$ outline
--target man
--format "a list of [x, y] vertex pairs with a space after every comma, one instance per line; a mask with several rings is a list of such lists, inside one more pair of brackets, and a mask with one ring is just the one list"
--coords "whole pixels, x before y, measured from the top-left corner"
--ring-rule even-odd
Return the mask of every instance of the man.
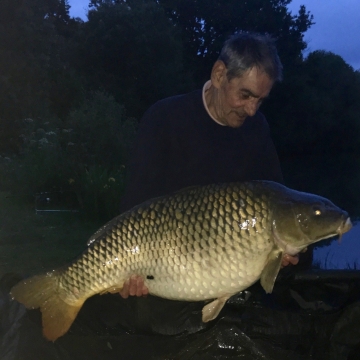
[[129, 183], [120, 207], [123, 211], [150, 198], [170, 193], [185, 187], [225, 181], [239, 181], [259, 179], [283, 182], [279, 161], [271, 138], [268, 125], [263, 115], [257, 111], [261, 103], [268, 95], [274, 83], [282, 78], [282, 67], [273, 43], [269, 37], [245, 33], [241, 33], [234, 36], [225, 43], [218, 60], [214, 64], [211, 74], [211, 80], [204, 85], [203, 89], [159, 101], [148, 110], [141, 121], [137, 140], [131, 165]]
[[[147, 111], [141, 121], [130, 170], [129, 184], [122, 200], [121, 210], [125, 211], [148, 199], [167, 194], [189, 186], [225, 182], [256, 180], [268, 180], [283, 182], [278, 156], [271, 138], [268, 124], [265, 118], [258, 110], [263, 100], [267, 98], [275, 82], [282, 79], [282, 67], [273, 41], [269, 36], [242, 32], [234, 35], [226, 42], [211, 72], [211, 78], [202, 89], [183, 95], [171, 97], [158, 102]], [[174, 333], [199, 328], [199, 311], [203, 305], [196, 303], [192, 309], [190, 304], [182, 319], [170, 317], [162, 320], [166, 329], [163, 329], [161, 323], [156, 324], [156, 315], [139, 325], [142, 329], [165, 333]], [[148, 292], [141, 278], [135, 276], [127, 281], [120, 294], [126, 299], [129, 295], [145, 296]], [[146, 312], [157, 306], [150, 305], [150, 299], [130, 299], [138, 304], [133, 308], [143, 308], [143, 314], [138, 313], [137, 318], [142, 322]], [[283, 265], [298, 263], [297, 257], [286, 256], [283, 260]], [[184, 306], [182, 302], [173, 312], [182, 313]], [[188, 322], [190, 313], [195, 314], [195, 320]], [[177, 329], [166, 327], [171, 321]], [[167, 303], [162, 300], [162, 306]]]

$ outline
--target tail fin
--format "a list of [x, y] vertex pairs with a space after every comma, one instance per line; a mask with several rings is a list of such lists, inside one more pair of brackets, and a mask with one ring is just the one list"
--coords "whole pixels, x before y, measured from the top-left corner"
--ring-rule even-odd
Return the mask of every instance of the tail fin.
[[33, 309], [40, 308], [42, 315], [43, 335], [49, 340], [54, 341], [59, 337], [65, 334], [71, 326], [83, 304], [85, 300], [80, 300], [74, 304], [69, 304], [63, 300], [66, 299], [66, 292], [58, 287], [57, 278], [54, 273], [46, 275], [39, 275], [22, 281], [13, 287], [10, 293], [12, 298], [25, 305], [26, 308]]

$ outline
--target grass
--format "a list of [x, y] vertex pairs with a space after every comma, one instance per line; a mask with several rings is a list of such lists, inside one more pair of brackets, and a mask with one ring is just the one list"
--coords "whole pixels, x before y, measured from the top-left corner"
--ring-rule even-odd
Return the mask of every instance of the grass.
[[102, 224], [84, 221], [79, 214], [69, 213], [54, 213], [43, 215], [36, 214], [34, 208], [34, 204], [23, 198], [16, 196], [11, 196], [10, 193], [0, 192], [0, 277], [7, 273], [13, 272], [23, 275], [29, 275], [54, 269], [64, 264], [74, 258], [86, 248], [86, 241]]

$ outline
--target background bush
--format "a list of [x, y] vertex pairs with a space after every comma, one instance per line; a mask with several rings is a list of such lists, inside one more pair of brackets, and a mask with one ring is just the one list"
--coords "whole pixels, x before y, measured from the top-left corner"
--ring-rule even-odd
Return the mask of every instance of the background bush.
[[30, 199], [34, 198], [35, 194], [41, 192], [72, 191], [76, 193], [83, 214], [87, 217], [98, 220], [105, 220], [117, 215], [121, 196], [124, 188], [125, 174], [125, 165], [131, 144], [136, 131], [137, 122], [133, 119], [126, 117], [123, 106], [116, 103], [112, 97], [100, 92], [95, 92], [76, 109], [69, 114], [65, 121], [57, 119], [46, 120], [28, 118], [23, 121], [21, 138], [22, 146], [19, 154], [10, 158], [2, 157], [2, 166], [8, 177], [14, 179], [12, 184], [4, 178], [1, 185], [14, 188], [17, 193], [25, 195]]

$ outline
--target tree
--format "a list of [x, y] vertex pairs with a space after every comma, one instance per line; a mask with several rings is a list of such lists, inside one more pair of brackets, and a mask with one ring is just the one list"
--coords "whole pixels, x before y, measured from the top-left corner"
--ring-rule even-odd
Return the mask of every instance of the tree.
[[274, 88], [276, 101], [269, 105], [265, 110], [272, 127], [276, 144], [288, 184], [299, 189], [322, 194], [353, 213], [360, 214], [360, 196], [357, 190], [360, 177], [360, 123], [359, 119], [360, 109], [360, 74], [352, 69], [341, 57], [330, 52], [316, 51], [309, 54], [303, 63], [291, 77], [277, 88]]
[[5, 0], [0, 3], [0, 118], [2, 131], [0, 137], [0, 151], [15, 151], [18, 146], [18, 138], [19, 130], [17, 125], [19, 120], [29, 117], [45, 116], [53, 106], [55, 97], [51, 98], [54, 87], [58, 79], [59, 69], [63, 69], [66, 65], [63, 54], [65, 46], [64, 38], [57, 32], [60, 24], [64, 25], [69, 21], [68, 11], [69, 7], [67, 1], [61, 0]]
[[163, 10], [155, 1], [132, 0], [130, 1], [91, 1], [92, 6], [88, 14], [88, 22], [84, 24], [82, 55], [83, 62], [79, 67], [90, 80], [93, 88], [102, 88], [114, 96], [116, 100], [124, 105], [130, 115], [139, 116], [153, 103], [161, 98], [181, 92], [186, 88], [189, 78], [183, 70], [182, 57], [182, 48], [177, 29], [167, 17]]
[[297, 16], [291, 15], [286, 7], [292, 0], [255, 0], [251, 1], [225, 0], [218, 1], [212, 0], [197, 0], [193, 1], [183, 0], [158, 0], [168, 15], [182, 31], [182, 40], [186, 51], [185, 56], [186, 66], [193, 70], [198, 86], [202, 84], [208, 77], [212, 66], [218, 55], [224, 41], [231, 35], [240, 30], [244, 31], [267, 32], [277, 39], [278, 50], [285, 67], [302, 59], [302, 51], [307, 47], [303, 39], [303, 35], [312, 24], [313, 17], [302, 5]]

